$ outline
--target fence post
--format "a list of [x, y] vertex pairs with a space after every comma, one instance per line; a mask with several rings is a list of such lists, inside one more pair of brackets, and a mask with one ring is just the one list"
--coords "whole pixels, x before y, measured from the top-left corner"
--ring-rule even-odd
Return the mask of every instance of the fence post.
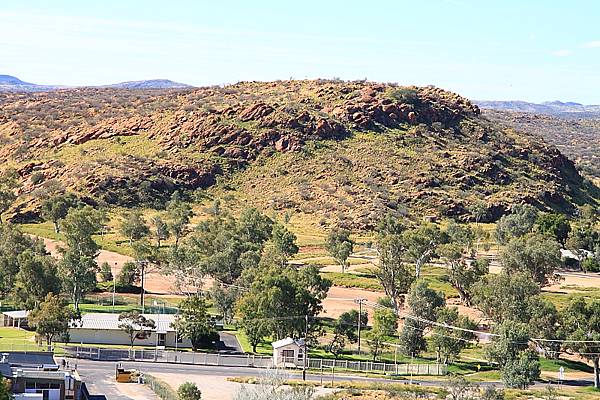
[[220, 353], [217, 353], [217, 366], [220, 366]]
[[101, 359], [101, 350], [102, 349], [98, 348], [98, 353], [97, 351], [98, 355], [98, 361], [102, 360]]
[[348, 369], [348, 360], [345, 360], [345, 369]]

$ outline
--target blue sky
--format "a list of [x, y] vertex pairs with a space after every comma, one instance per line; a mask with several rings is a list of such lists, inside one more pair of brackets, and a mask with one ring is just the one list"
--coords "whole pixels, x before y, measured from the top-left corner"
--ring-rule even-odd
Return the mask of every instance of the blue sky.
[[76, 85], [91, 85], [143, 79], [166, 78], [195, 85], [223, 84], [246, 80], [321, 78], [363, 79], [422, 85], [430, 84], [452, 90], [474, 99], [566, 100], [600, 104], [600, 1], [510, 0], [499, 1], [452, 0], [340, 1], [334, 0], [266, 1], [201, 1], [110, 1], [24, 1], [2, 0], [0, 7], [0, 74], [9, 74], [34, 83]]

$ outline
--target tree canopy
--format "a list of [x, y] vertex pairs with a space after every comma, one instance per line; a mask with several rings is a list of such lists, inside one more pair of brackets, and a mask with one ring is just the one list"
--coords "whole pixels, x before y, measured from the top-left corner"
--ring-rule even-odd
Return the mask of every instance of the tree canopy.
[[34, 309], [29, 317], [29, 322], [31, 326], [35, 328], [37, 334], [45, 338], [48, 345], [52, 344], [55, 338], [60, 337], [67, 337], [69, 324], [73, 316], [71, 311], [68, 306], [59, 296], [49, 293], [39, 307]]
[[214, 322], [208, 313], [208, 309], [203, 298], [196, 295], [186, 297], [180, 304], [179, 309], [180, 313], [173, 325], [177, 330], [179, 336], [189, 339], [192, 345], [194, 352], [203, 347], [209, 347], [213, 341], [218, 340], [218, 335], [215, 328]]
[[504, 270], [508, 274], [513, 274], [523, 272], [527, 274], [542, 287], [561, 278], [556, 274], [556, 270], [560, 268], [562, 264], [559, 244], [554, 239], [550, 239], [538, 234], [528, 234], [523, 236], [511, 239], [506, 246], [500, 253], [500, 263]]
[[330, 254], [337, 262], [341, 266], [342, 272], [345, 272], [349, 265], [347, 260], [353, 251], [354, 244], [350, 237], [350, 230], [337, 227], [330, 231], [326, 238], [325, 247]]

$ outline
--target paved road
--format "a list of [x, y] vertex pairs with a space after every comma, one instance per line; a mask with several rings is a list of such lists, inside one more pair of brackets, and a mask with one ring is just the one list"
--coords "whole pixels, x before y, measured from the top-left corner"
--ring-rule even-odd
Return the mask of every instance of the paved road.
[[[178, 364], [160, 364], [149, 362], [122, 362], [124, 368], [134, 368], [146, 373], [170, 373], [189, 376], [216, 377], [259, 377], [264, 376], [265, 370], [256, 368], [186, 365]], [[104, 393], [109, 400], [130, 400], [135, 398], [120, 392], [114, 382], [115, 362], [83, 360], [78, 360], [78, 370], [83, 379], [89, 383], [94, 393]], [[343, 381], [383, 382], [390, 383], [390, 379], [380, 378], [374, 378], [352, 375], [335, 374], [334, 381]], [[307, 373], [307, 379], [316, 382], [331, 382], [332, 377], [330, 372], [325, 371], [323, 377], [318, 373]], [[445, 382], [432, 380], [415, 380], [414, 383], [425, 386], [441, 386]], [[564, 382], [564, 385], [575, 386], [590, 386], [594, 382], [587, 380]], [[501, 382], [479, 382], [483, 386], [502, 386]], [[301, 378], [301, 371], [290, 371], [290, 378]], [[537, 382], [535, 386], [542, 387], [548, 384]], [[408, 382], [410, 378], [406, 377], [402, 382]]]
[[220, 342], [217, 345], [217, 350], [224, 353], [235, 354], [244, 354], [241, 346], [236, 336], [230, 333], [219, 331]]

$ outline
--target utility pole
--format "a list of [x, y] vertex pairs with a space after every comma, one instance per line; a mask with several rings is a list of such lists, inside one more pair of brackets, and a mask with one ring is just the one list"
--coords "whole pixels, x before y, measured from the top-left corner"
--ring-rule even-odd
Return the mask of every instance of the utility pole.
[[112, 305], [112, 311], [114, 314], [115, 308], [115, 302], [116, 284], [116, 274], [117, 262], [115, 262], [115, 272], [113, 275], [113, 286]]
[[360, 357], [361, 351], [361, 330], [362, 320], [361, 322], [362, 316], [362, 306], [363, 302], [368, 300], [361, 298], [357, 299], [355, 299], [355, 302], [359, 304], [359, 311], [357, 324], [358, 336], [358, 354]]
[[308, 360], [307, 350], [307, 346], [308, 326], [308, 315], [305, 315], [305, 328], [304, 347], [304, 351], [303, 368], [302, 377], [303, 381], [306, 381], [307, 359]]

